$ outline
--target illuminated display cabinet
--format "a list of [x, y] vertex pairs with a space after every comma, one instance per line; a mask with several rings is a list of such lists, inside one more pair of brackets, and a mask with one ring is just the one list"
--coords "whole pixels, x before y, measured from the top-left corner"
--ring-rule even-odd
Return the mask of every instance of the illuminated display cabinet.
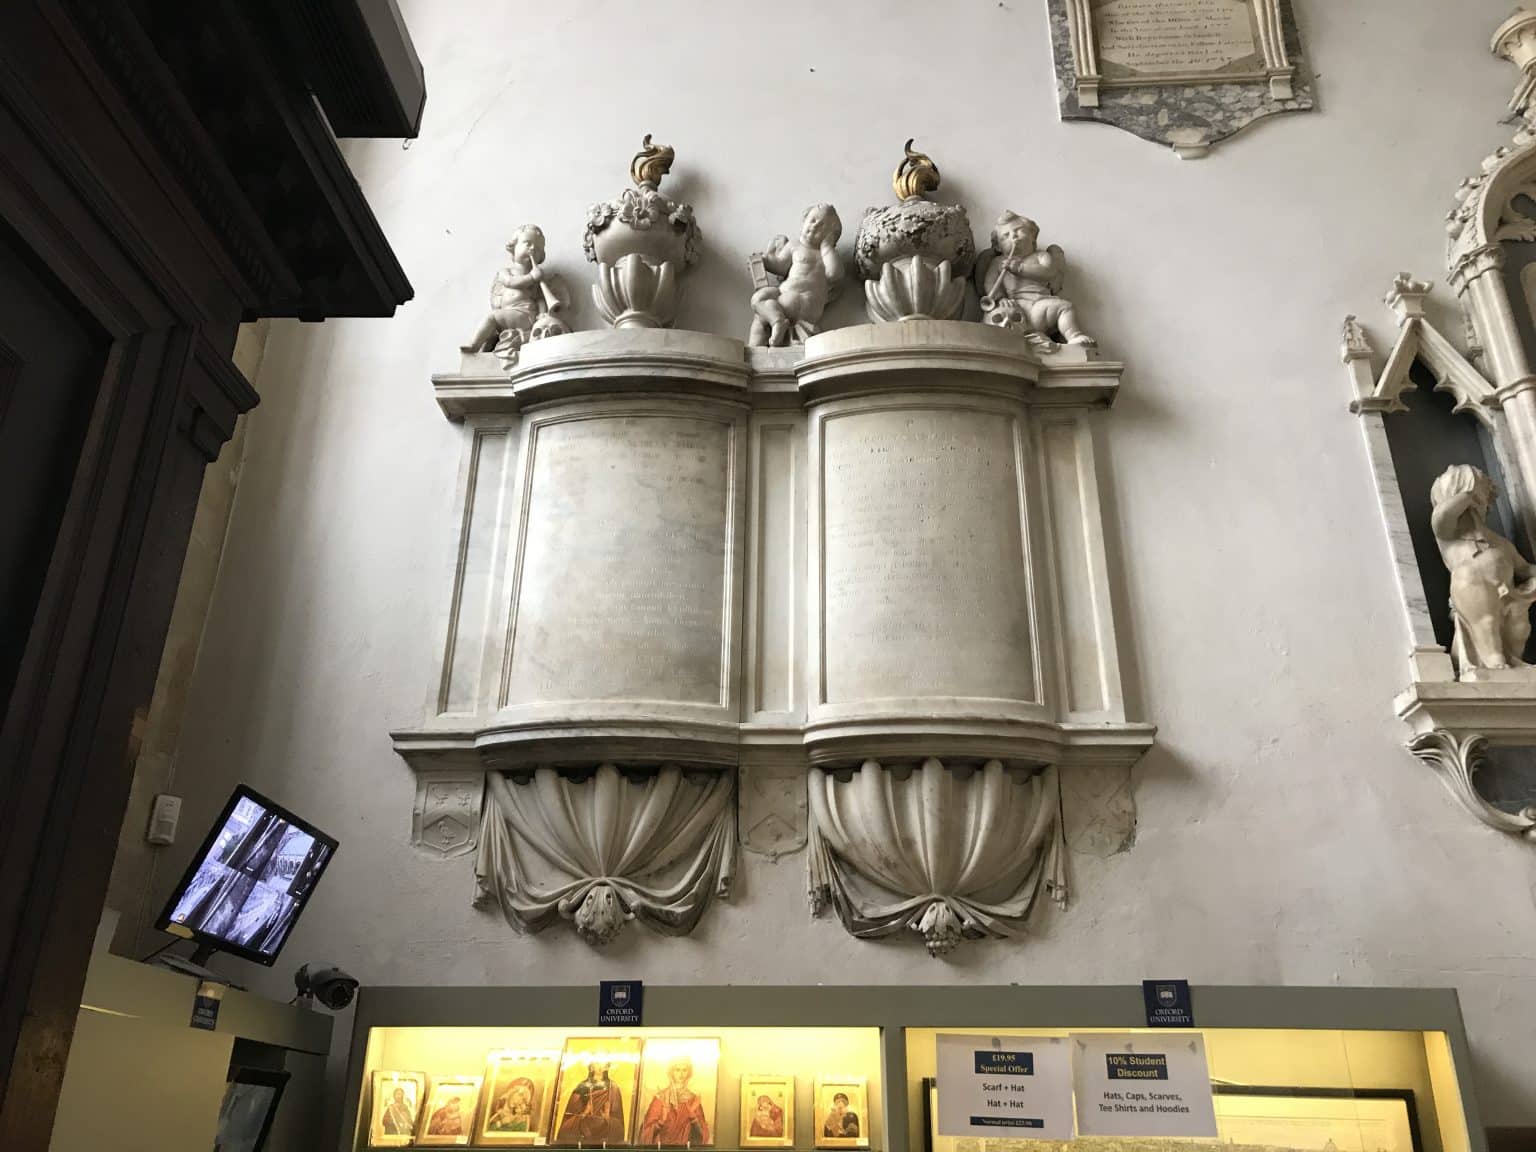
[[[936, 1037], [947, 1032], [1027, 1039], [1129, 1031], [1172, 1042], [1181, 1029], [1147, 1029], [1142, 988], [910, 987], [645, 987], [642, 1027], [599, 1027], [596, 987], [559, 988], [367, 988], [359, 994], [343, 1147], [565, 1147], [850, 1148], [886, 1152], [1027, 1152], [1061, 1143], [944, 1136], [937, 1129]], [[1469, 1053], [1456, 996], [1451, 990], [1200, 987], [1194, 990], [1195, 1030], [1203, 1036], [1218, 1131], [1217, 1141], [1140, 1137], [1077, 1137], [1072, 1148], [1141, 1152], [1203, 1147], [1328, 1152], [1483, 1152], [1485, 1144], [1467, 1074]]]

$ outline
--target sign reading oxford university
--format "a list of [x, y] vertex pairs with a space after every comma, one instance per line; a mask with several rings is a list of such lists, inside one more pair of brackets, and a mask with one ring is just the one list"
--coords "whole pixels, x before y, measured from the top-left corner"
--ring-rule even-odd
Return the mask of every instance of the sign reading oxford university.
[[643, 1021], [643, 981], [600, 981], [598, 1022], [599, 1026], [640, 1026]]
[[1186, 1028], [1194, 1027], [1191, 986], [1187, 980], [1149, 980], [1143, 982], [1147, 1027], [1163, 1027]]

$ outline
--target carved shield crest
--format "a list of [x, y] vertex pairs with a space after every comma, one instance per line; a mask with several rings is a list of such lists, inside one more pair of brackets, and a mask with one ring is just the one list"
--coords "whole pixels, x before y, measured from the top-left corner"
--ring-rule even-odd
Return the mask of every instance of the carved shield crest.
[[739, 771], [740, 819], [740, 842], [744, 848], [774, 858], [800, 850], [807, 842], [807, 787], [804, 769], [796, 767], [742, 766]]
[[412, 844], [430, 854], [445, 858], [466, 854], [476, 848], [483, 800], [484, 778], [480, 772], [467, 773], [421, 773], [418, 777], [416, 799], [413, 814]]

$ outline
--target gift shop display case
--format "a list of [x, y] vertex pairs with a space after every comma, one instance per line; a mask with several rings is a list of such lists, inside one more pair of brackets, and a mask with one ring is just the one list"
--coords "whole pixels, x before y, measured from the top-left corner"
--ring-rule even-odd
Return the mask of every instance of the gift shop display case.
[[[364, 988], [357, 1001], [343, 1152], [385, 1147], [591, 1147], [865, 1149], [875, 1152], [1035, 1152], [1068, 1144], [1085, 1152], [1157, 1152], [1219, 1146], [1234, 1152], [1486, 1152], [1469, 1078], [1469, 1053], [1456, 995], [1450, 990], [1196, 987], [1194, 1029], [1148, 1028], [1142, 987], [644, 987], [640, 1025], [599, 1027], [597, 987], [549, 988]], [[1200, 1050], [1200, 1090], [1214, 1110], [1215, 1137], [1086, 1133], [1084, 1083], [1072, 1080], [1078, 1120], [1069, 1141], [944, 1134], [939, 1121], [944, 1084], [936, 1055], [943, 1036], [975, 1037], [977, 1050], [1057, 1044], [1085, 1051], [1182, 1047]], [[1130, 1083], [1125, 1097], [1146, 1100], [1146, 1086]]]

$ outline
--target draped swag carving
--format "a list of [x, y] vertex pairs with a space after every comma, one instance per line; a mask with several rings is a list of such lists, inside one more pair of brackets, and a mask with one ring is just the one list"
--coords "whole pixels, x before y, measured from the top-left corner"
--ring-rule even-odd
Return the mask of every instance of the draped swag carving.
[[476, 863], [477, 907], [498, 907], [512, 926], [537, 933], [559, 919], [571, 921], [581, 938], [598, 947], [614, 939], [632, 918], [665, 935], [685, 935], [693, 930], [713, 896], [728, 896], [736, 855], [735, 778], [726, 771], [689, 771], [675, 765], [629, 771], [605, 763], [592, 772], [574, 773], [543, 767], [515, 774], [489, 773]]
[[906, 929], [921, 933], [931, 955], [945, 954], [965, 939], [1002, 938], [1021, 932], [1043, 889], [1064, 906], [1066, 897], [1059, 783], [1054, 766], [1025, 779], [994, 759], [983, 766], [945, 765], [932, 757], [915, 768], [886, 767], [871, 759], [848, 776], [819, 768], [810, 772], [809, 873], [812, 907], [817, 914], [831, 906], [849, 932], [860, 938], [882, 937]]

